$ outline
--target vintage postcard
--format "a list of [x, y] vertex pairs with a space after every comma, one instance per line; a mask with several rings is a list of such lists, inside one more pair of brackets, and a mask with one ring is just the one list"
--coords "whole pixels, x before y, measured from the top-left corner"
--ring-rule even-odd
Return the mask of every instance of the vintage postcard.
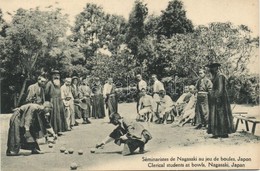
[[91, 170], [260, 170], [260, 158], [259, 55], [259, 0], [253, 0], [90, 0], [1, 0], [0, 15], [0, 54], [1, 67], [0, 71], [1, 91], [0, 119], [1, 137], [1, 171], [36, 170], [40, 171]]

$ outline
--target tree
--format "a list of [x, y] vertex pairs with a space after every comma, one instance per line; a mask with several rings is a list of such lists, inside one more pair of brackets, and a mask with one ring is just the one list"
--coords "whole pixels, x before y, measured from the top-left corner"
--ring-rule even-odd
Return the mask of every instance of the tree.
[[67, 15], [61, 14], [60, 9], [52, 9], [49, 11], [40, 11], [39, 8], [27, 10], [19, 8], [16, 12], [9, 27], [6, 30], [5, 47], [5, 51], [3, 67], [5, 68], [7, 74], [5, 76], [12, 73], [16, 73], [24, 76], [23, 84], [20, 90], [18, 101], [18, 106], [22, 98], [23, 93], [25, 89], [27, 81], [33, 77], [35, 73], [38, 73], [40, 69], [35, 66], [39, 65], [39, 61], [42, 61], [55, 46], [60, 42], [65, 35], [68, 27], [68, 19]]
[[158, 36], [163, 35], [167, 37], [168, 38], [172, 37], [175, 34], [182, 34], [189, 33], [193, 31], [193, 25], [191, 21], [186, 16], [186, 12], [181, 1], [177, 0], [170, 0], [166, 9], [167, 10], [162, 11], [162, 15], [160, 16], [160, 20], [158, 26]]
[[104, 24], [104, 20], [105, 14], [103, 11], [102, 7], [98, 6], [95, 4], [87, 3], [86, 6], [81, 13], [76, 16], [76, 18], [75, 25], [72, 30], [73, 33], [72, 37], [74, 42], [77, 42], [81, 52], [83, 52], [85, 57], [85, 64], [87, 64], [87, 61], [93, 56], [95, 52], [100, 46], [100, 37], [102, 34], [101, 30], [102, 31]]
[[148, 7], [147, 9], [146, 4], [142, 4], [144, 3], [138, 0], [137, 0], [135, 1], [135, 5], [131, 12], [129, 16], [128, 29], [126, 36], [126, 41], [128, 46], [131, 50], [133, 52], [131, 52], [135, 57], [137, 59], [138, 65], [140, 65], [142, 61], [138, 59], [138, 55], [137, 57], [138, 51], [138, 46], [142, 44], [142, 42], [145, 37], [145, 27], [144, 22], [146, 18], [148, 13]]

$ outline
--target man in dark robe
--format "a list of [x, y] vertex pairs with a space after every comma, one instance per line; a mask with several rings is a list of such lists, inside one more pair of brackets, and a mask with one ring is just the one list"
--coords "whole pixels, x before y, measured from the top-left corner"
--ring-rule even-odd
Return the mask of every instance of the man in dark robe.
[[102, 147], [106, 144], [110, 142], [114, 141], [115, 144], [119, 145], [124, 144], [124, 147], [122, 153], [125, 157], [125, 155], [133, 154], [135, 150], [139, 148], [139, 153], [144, 153], [144, 149], [145, 145], [148, 141], [152, 139], [152, 137], [150, 133], [139, 123], [135, 122], [131, 122], [127, 121], [121, 117], [118, 113], [115, 113], [111, 115], [111, 123], [117, 127], [111, 132], [109, 136], [104, 139], [101, 143], [96, 145], [97, 149]]
[[45, 99], [46, 101], [50, 101], [53, 105], [53, 109], [50, 114], [50, 122], [56, 134], [61, 135], [62, 133], [60, 132], [64, 132], [68, 130], [68, 127], [65, 116], [65, 111], [63, 103], [61, 97], [61, 92], [60, 85], [61, 87], [60, 78], [60, 74], [58, 70], [54, 70], [53, 72], [52, 70], [52, 80], [51, 80], [46, 84], [45, 91]]
[[227, 80], [225, 76], [219, 72], [219, 67], [222, 66], [218, 63], [213, 63], [208, 65], [207, 65], [212, 75], [212, 81], [213, 85], [212, 90], [209, 94], [209, 114], [208, 127], [208, 131], [207, 129], [208, 134], [213, 134], [212, 138], [217, 138], [219, 137], [224, 138], [228, 138], [228, 134], [236, 132], [235, 131], [233, 122], [233, 118], [230, 104], [226, 88]]
[[[79, 85], [79, 78], [75, 76], [73, 77], [72, 78], [72, 82], [71, 89], [74, 100], [74, 107], [75, 115], [75, 119], [81, 119], [82, 117], [80, 109], [81, 108], [77, 105], [80, 103], [79, 98], [80, 98]], [[76, 122], [75, 120], [75, 125], [73, 126], [77, 126], [78, 124], [77, 120]]]
[[195, 110], [195, 115], [194, 124], [196, 125], [195, 129], [199, 129], [207, 126], [209, 109], [208, 102], [208, 92], [211, 91], [212, 87], [212, 82], [206, 76], [204, 68], [199, 70], [199, 75], [200, 77], [196, 84], [197, 94], [197, 100]]
[[23, 105], [19, 108], [15, 109], [14, 113], [10, 119], [10, 125], [8, 133], [8, 138], [6, 155], [9, 156], [13, 156], [18, 155], [20, 149], [31, 150], [33, 155], [34, 154], [40, 154], [42, 153], [36, 140], [38, 138], [40, 138], [44, 136], [47, 132], [47, 131], [52, 134], [55, 138], [57, 137], [50, 125], [47, 118], [47, 114], [52, 110], [52, 105], [51, 103], [46, 101], [43, 105], [33, 104], [32, 103]]
[[105, 116], [104, 99], [102, 94], [103, 90], [103, 88], [100, 82], [100, 79], [98, 78], [95, 79], [95, 83], [92, 88], [92, 89], [94, 96], [92, 98], [92, 117], [97, 118], [104, 118]]

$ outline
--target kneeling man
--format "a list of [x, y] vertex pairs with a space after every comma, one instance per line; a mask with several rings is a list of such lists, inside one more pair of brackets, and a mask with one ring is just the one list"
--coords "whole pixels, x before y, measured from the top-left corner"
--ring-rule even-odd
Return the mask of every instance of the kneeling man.
[[104, 145], [112, 141], [113, 141], [118, 145], [124, 144], [124, 147], [122, 153], [125, 157], [125, 155], [133, 154], [136, 149], [139, 148], [139, 153], [144, 153], [144, 149], [145, 145], [152, 137], [150, 133], [139, 123], [135, 122], [128, 122], [121, 117], [118, 113], [116, 113], [111, 115], [111, 123], [116, 126], [117, 126], [108, 137], [105, 138], [101, 143], [96, 145], [96, 148], [104, 147]]

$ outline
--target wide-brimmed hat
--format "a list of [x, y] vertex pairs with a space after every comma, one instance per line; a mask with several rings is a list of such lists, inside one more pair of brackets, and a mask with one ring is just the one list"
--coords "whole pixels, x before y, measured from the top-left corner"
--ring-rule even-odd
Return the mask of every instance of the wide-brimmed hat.
[[212, 63], [205, 65], [205, 67], [211, 68], [220, 67], [222, 65], [219, 63], [216, 62]]
[[57, 70], [52, 70], [51, 72], [52, 76], [54, 74], [59, 74], [61, 73]]
[[75, 76], [73, 76], [72, 78], [72, 82], [74, 79], [79, 79], [79, 77]]

